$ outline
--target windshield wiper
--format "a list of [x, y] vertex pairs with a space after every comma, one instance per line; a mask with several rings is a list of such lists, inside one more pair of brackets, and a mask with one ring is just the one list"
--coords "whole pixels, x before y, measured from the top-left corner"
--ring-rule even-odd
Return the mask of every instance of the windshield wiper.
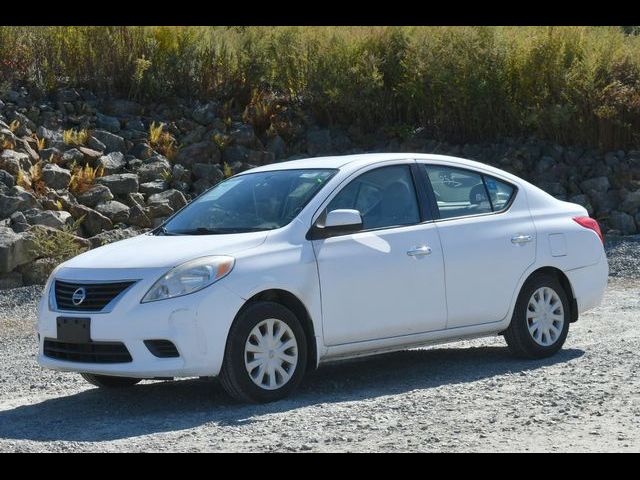
[[152, 233], [157, 236], [163, 235], [162, 236], [168, 235], [172, 235], [172, 233], [169, 233], [165, 227], [164, 226], [160, 226]]

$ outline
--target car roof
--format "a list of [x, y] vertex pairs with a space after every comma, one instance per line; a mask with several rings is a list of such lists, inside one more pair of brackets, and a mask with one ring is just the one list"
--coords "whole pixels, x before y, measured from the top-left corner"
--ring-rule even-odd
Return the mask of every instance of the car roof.
[[347, 167], [351, 170], [355, 170], [361, 167], [387, 161], [400, 160], [427, 160], [459, 167], [484, 170], [513, 180], [518, 179], [514, 175], [486, 164], [458, 157], [444, 155], [404, 152], [398, 153], [370, 153], [347, 155], [316, 157], [284, 161], [250, 169], [242, 173], [271, 171], [295, 169], [310, 169], [321, 168], [342, 169]]

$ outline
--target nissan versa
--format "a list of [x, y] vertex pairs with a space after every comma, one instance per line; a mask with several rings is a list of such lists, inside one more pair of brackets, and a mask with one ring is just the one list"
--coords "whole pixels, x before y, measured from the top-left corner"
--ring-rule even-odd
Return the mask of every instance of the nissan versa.
[[571, 322], [600, 302], [607, 283], [608, 266], [598, 225], [582, 206], [558, 200], [508, 172], [475, 162], [447, 156], [418, 154], [369, 154], [297, 160], [255, 168], [231, 177], [205, 192], [153, 231], [83, 253], [56, 268], [49, 279], [39, 307], [39, 363], [46, 368], [79, 372], [88, 382], [101, 387], [127, 387], [144, 379], [218, 375], [227, 392], [241, 401], [266, 402], [285, 397], [299, 384], [305, 373], [323, 362], [473, 337], [502, 335], [515, 355], [532, 358], [548, 357], [562, 348]]

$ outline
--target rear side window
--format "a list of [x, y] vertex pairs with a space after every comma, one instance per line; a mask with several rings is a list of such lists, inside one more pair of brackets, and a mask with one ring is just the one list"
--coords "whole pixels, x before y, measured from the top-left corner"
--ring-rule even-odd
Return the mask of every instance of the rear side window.
[[493, 211], [497, 212], [505, 210], [508, 206], [514, 193], [514, 187], [506, 183], [489, 176], [484, 176], [486, 186], [489, 193], [493, 208]]
[[485, 175], [467, 170], [435, 165], [425, 165], [426, 171], [434, 193], [441, 219], [454, 218], [501, 211], [507, 208], [514, 193], [514, 187], [506, 183]]
[[363, 220], [363, 229], [370, 229], [415, 224], [420, 222], [419, 208], [411, 174], [409, 167], [405, 165], [396, 165], [374, 169], [362, 174], [345, 186], [331, 201], [327, 207], [327, 211], [338, 209], [355, 209], [359, 211]]

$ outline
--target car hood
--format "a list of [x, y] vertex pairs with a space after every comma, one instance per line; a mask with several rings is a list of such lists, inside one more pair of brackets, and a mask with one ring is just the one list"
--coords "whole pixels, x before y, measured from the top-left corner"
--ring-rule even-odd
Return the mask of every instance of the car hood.
[[64, 268], [89, 268], [93, 269], [110, 268], [168, 268], [176, 266], [189, 260], [208, 255], [229, 255], [261, 245], [266, 239], [268, 232], [250, 232], [248, 233], [217, 235], [197, 235], [157, 236], [145, 234], [112, 243], [89, 251], [75, 257], [64, 263]]

